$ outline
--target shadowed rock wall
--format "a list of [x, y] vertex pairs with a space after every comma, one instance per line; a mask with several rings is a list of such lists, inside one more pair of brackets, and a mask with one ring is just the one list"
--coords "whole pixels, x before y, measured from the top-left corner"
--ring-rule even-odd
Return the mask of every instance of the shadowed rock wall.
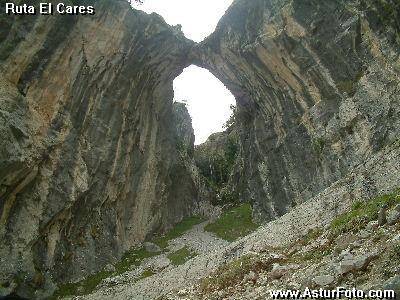
[[21, 295], [32, 297], [33, 290], [51, 289], [50, 282], [59, 282], [79, 278], [91, 271], [97, 271], [120, 256], [124, 251], [141, 242], [153, 232], [165, 230], [192, 212], [198, 198], [198, 189], [183, 156], [178, 153], [176, 121], [186, 117], [174, 118], [172, 102], [173, 94], [172, 80], [186, 67], [186, 57], [193, 43], [185, 38], [181, 32], [169, 26], [157, 15], [148, 15], [131, 9], [125, 1], [99, 1], [95, 16], [55, 16], [9, 17], [1, 13], [0, 75], [0, 249], [1, 283], [20, 284]]
[[241, 147], [233, 183], [243, 201], [251, 201], [254, 205], [254, 216], [260, 220], [270, 220], [289, 211], [291, 207], [312, 197], [365, 161], [384, 146], [398, 140], [400, 131], [399, 104], [400, 69], [399, 46], [400, 42], [399, 5], [397, 1], [337, 1], [289, 0], [285, 1], [263, 0], [236, 0], [220, 22], [215, 32], [193, 50], [190, 57], [197, 65], [207, 68], [229, 88], [236, 98], [238, 106], [237, 123]]

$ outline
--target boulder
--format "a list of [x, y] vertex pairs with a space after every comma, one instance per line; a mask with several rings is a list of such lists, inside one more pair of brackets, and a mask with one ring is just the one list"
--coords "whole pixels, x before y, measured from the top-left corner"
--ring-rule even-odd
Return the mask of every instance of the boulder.
[[339, 271], [339, 273], [342, 275], [352, 272], [356, 270], [355, 264], [355, 260], [353, 259], [347, 259], [340, 262]]
[[385, 282], [383, 288], [385, 290], [394, 290], [396, 294], [397, 298], [396, 298], [397, 300], [400, 296], [400, 275], [396, 275]]
[[367, 267], [372, 260], [378, 256], [379, 255], [375, 252], [371, 252], [360, 256], [355, 257], [351, 255], [346, 256], [340, 263], [339, 272], [342, 275], [352, 272], [356, 271], [363, 270]]
[[362, 239], [368, 239], [371, 235], [371, 233], [367, 230], [361, 230], [358, 235], [360, 235], [358, 236]]
[[344, 261], [345, 260], [350, 260], [354, 259], [354, 255], [348, 250], [346, 250], [342, 251], [339, 255], [339, 259]]
[[104, 271], [108, 272], [112, 272], [112, 273], [116, 271], [116, 267], [115, 269], [114, 265], [110, 264], [107, 264], [104, 269]]
[[336, 250], [339, 252], [349, 247], [349, 245], [356, 241], [357, 239], [357, 238], [354, 234], [348, 233], [350, 234], [344, 234], [340, 236], [336, 239]]
[[335, 280], [334, 276], [330, 275], [322, 275], [315, 277], [313, 280], [314, 284], [318, 286], [323, 287], [330, 286]]
[[378, 226], [382, 226], [386, 224], [387, 222], [387, 210], [386, 206], [383, 206], [380, 210], [378, 214]]
[[269, 274], [269, 277], [272, 279], [279, 279], [285, 275], [289, 270], [289, 267], [285, 266], [282, 266], [278, 264], [274, 264], [273, 268]]
[[155, 253], [162, 252], [162, 249], [157, 245], [153, 243], [149, 242], [145, 242], [143, 245], [146, 251], [151, 253]]
[[253, 282], [253, 283], [257, 282], [259, 275], [252, 271], [248, 274], [246, 274], [243, 280], [243, 282]]
[[319, 245], [319, 247], [325, 247], [329, 246], [330, 242], [330, 240], [326, 238], [320, 238], [322, 239], [318, 239], [318, 241], [317, 241]]
[[387, 220], [388, 225], [394, 225], [398, 222], [400, 221], [400, 213], [399, 211], [395, 209], [396, 210], [391, 211], [388, 215]]
[[165, 256], [159, 256], [161, 257], [158, 257], [150, 264], [150, 268], [158, 272], [159, 271], [163, 270], [170, 266], [171, 264], [170, 260]]
[[376, 221], [372, 221], [368, 223], [366, 227], [366, 230], [371, 231], [375, 231], [373, 230], [377, 229], [378, 225], [378, 222]]

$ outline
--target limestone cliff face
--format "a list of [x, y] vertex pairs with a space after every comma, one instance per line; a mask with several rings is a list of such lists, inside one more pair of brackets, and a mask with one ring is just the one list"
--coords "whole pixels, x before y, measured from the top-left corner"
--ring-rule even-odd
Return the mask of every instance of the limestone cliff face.
[[[215, 32], [192, 51], [191, 58], [197, 65], [207, 68], [229, 88], [236, 98], [238, 105], [237, 123], [241, 147], [234, 182], [243, 201], [251, 201], [254, 205], [255, 217], [262, 220], [269, 220], [285, 213], [294, 205], [310, 198], [344, 176], [352, 169], [368, 160], [371, 155], [399, 139], [400, 125], [400, 93], [399, 6], [398, 1], [328, 1], [294, 0], [279, 1], [269, 0], [236, 0], [220, 22]], [[367, 189], [374, 188], [367, 175], [365, 179]]]
[[[10, 17], [0, 12], [0, 289], [17, 290], [21, 296], [40, 298], [53, 289], [52, 284], [80, 278], [93, 271], [97, 271], [154, 232], [162, 231], [192, 212], [211, 213], [213, 209], [198, 200], [213, 197], [193, 163], [193, 134], [186, 110], [172, 103], [173, 94], [172, 81], [192, 62], [208, 69], [230, 89], [236, 98], [238, 106], [234, 131], [239, 140], [239, 150], [235, 154], [234, 170], [228, 184], [243, 201], [252, 201], [257, 219], [269, 220], [285, 213], [293, 206], [314, 196], [374, 157], [384, 148], [399, 147], [400, 113], [399, 3], [394, 0], [365, 1], [263, 0], [236, 0], [219, 23], [215, 33], [198, 45], [186, 39], [178, 28], [169, 27], [158, 15], [147, 15], [131, 9], [125, 1], [97, 1], [95, 16], [64, 17], [54, 16]], [[377, 176], [370, 178], [367, 173], [356, 178], [366, 193], [374, 189]]]
[[0, 284], [10, 286], [18, 284], [21, 295], [33, 297], [33, 291], [44, 289], [51, 290], [50, 283], [76, 279], [92, 271], [97, 271], [154, 232], [164, 230], [191, 213], [198, 196], [197, 188], [185, 161], [178, 153], [172, 100], [173, 96], [172, 80], [186, 67], [188, 53], [193, 43], [185, 38], [180, 31], [167, 25], [158, 15], [148, 15], [131, 9], [126, 1], [99, 1], [96, 7], [96, 15], [75, 17], [59, 16], [8, 17], [1, 13], [0, 52], [0, 222]]

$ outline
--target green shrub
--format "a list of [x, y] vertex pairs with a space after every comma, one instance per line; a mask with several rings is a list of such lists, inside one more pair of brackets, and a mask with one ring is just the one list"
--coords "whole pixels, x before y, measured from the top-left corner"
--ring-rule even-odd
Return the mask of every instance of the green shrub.
[[106, 278], [110, 277], [113, 273], [111, 272], [102, 271], [95, 274], [89, 276], [85, 279], [79, 282], [75, 283], [68, 283], [60, 286], [50, 299], [55, 299], [70, 296], [87, 295], [92, 293], [99, 283]]
[[[226, 133], [215, 134], [214, 141], [212, 137], [204, 144], [195, 148], [195, 161], [200, 173], [204, 178], [209, 187], [214, 191], [217, 196], [214, 204], [218, 205], [235, 202], [237, 201], [237, 195], [231, 190], [233, 190], [231, 186], [229, 186], [229, 180], [233, 171], [239, 151], [238, 137], [234, 132]], [[213, 143], [217, 143], [218, 147], [214, 148]], [[226, 193], [229, 189], [230, 193]]]
[[344, 214], [333, 220], [330, 227], [333, 235], [337, 235], [348, 232], [353, 231], [358, 231], [371, 221], [377, 219], [379, 211], [385, 204], [389, 208], [400, 202], [400, 190], [397, 190], [396, 192], [377, 197], [368, 201], [359, 201], [354, 203], [351, 210]]
[[317, 138], [312, 140], [312, 145], [315, 152], [319, 155], [321, 155], [325, 147], [325, 140], [324, 140], [321, 138]]
[[317, 229], [313, 229], [309, 230], [307, 234], [302, 238], [301, 243], [302, 245], [306, 245], [310, 243], [310, 242], [315, 240], [322, 234], [322, 230], [319, 228], [315, 228]]
[[200, 288], [203, 293], [208, 293], [213, 291], [222, 290], [240, 283], [244, 279], [245, 275], [250, 273], [252, 271], [258, 274], [260, 271], [272, 268], [272, 266], [260, 260], [259, 256], [250, 255], [246, 255], [236, 260], [221, 266], [214, 272], [207, 277], [202, 279], [200, 283]]
[[112, 276], [121, 274], [129, 270], [134, 266], [139, 266], [144, 259], [152, 257], [160, 253], [152, 253], [148, 252], [143, 248], [136, 249], [134, 248], [125, 253], [120, 261], [115, 265], [116, 271], [114, 272], [104, 271], [104, 270], [89, 276], [83, 280], [76, 283], [68, 283], [60, 286], [57, 290], [53, 295], [51, 299], [56, 299], [60, 297], [72, 296], [85, 295], [91, 294], [95, 289], [103, 280]]

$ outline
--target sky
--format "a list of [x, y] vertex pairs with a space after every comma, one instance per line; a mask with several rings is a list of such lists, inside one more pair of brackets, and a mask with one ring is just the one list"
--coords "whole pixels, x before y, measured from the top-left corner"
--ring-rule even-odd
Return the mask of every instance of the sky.
[[144, 4], [132, 4], [136, 8], [142, 10], [148, 13], [156, 12], [162, 16], [168, 24], [173, 25], [181, 24], [185, 36], [197, 42], [201, 41], [206, 37], [213, 32], [219, 20], [233, 1], [231, 0], [143, 0]]
[[195, 144], [197, 145], [205, 142], [210, 135], [215, 132], [219, 132], [223, 130], [223, 126], [226, 122], [231, 114], [230, 105], [235, 103], [234, 96], [226, 89], [222, 83], [207, 70], [194, 66], [190, 66], [183, 71], [183, 74], [174, 80], [175, 101], [182, 102], [187, 102], [189, 112], [192, 118], [192, 123], [196, 137]]
[[[232, 94], [226, 89], [224, 85], [207, 70], [194, 66], [189, 66], [174, 82], [175, 101], [181, 102], [183, 101], [187, 102], [189, 112], [192, 118], [193, 126], [196, 138], [195, 144], [197, 145], [206, 141], [209, 135], [215, 132], [219, 132], [223, 130], [223, 126], [231, 114], [230, 105], [235, 104], [235, 100]], [[135, 8], [142, 10], [148, 13], [155, 12], [162, 16], [168, 24], [173, 25], [182, 24], [182, 30], [187, 38], [200, 42], [214, 31], [218, 22], [232, 2], [232, 0], [145, 0], [143, 5], [133, 4]]]

